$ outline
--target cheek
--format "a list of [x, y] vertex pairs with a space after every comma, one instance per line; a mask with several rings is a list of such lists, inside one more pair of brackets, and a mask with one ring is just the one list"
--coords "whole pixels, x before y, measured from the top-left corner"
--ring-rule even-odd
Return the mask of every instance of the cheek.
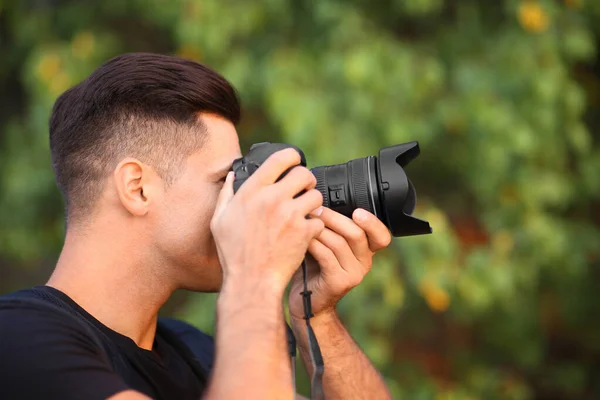
[[177, 198], [170, 199], [169, 204], [165, 205], [166, 212], [161, 219], [158, 235], [162, 235], [163, 243], [180, 256], [205, 254], [212, 251], [206, 247], [212, 247], [212, 236], [210, 230], [210, 224], [214, 211], [219, 192], [218, 187], [216, 190], [212, 187], [206, 187], [204, 191], [195, 193]]

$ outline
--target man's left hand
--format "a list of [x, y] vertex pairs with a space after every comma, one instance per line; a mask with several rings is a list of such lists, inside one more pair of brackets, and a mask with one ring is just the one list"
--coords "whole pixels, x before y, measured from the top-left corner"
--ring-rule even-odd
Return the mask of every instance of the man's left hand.
[[[362, 209], [355, 209], [351, 219], [328, 208], [323, 208], [320, 216], [310, 216], [314, 218], [319, 218], [325, 223], [325, 230], [309, 244], [307, 259], [307, 272], [308, 290], [312, 292], [311, 300], [313, 313], [316, 318], [320, 316], [334, 313], [337, 302], [353, 288], [357, 286], [371, 269], [373, 254], [391, 244], [391, 235], [386, 226], [374, 215]], [[304, 317], [303, 299], [301, 293], [304, 289], [302, 268], [299, 268], [292, 279], [289, 302], [291, 317], [297, 321]]]

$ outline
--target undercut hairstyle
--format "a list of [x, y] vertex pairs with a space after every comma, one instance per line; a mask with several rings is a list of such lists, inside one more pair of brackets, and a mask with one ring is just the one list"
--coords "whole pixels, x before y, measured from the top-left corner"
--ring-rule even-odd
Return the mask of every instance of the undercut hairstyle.
[[73, 221], [90, 212], [103, 189], [103, 183], [122, 159], [129, 156], [152, 166], [168, 185], [172, 184], [181, 172], [186, 158], [201, 148], [206, 138], [206, 128], [199, 117], [200, 113], [216, 114], [237, 125], [241, 115], [239, 98], [234, 88], [224, 77], [204, 65], [177, 57], [144, 53], [132, 53], [119, 56], [104, 63], [85, 80], [68, 90], [57, 99], [52, 112], [49, 131], [52, 162], [57, 184], [65, 200], [67, 221]]

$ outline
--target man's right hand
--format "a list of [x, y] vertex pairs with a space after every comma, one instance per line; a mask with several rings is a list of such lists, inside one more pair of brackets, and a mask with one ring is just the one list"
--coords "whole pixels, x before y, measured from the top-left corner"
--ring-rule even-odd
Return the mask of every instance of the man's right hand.
[[[267, 287], [282, 294], [292, 276], [302, 261], [311, 240], [320, 235], [324, 228], [323, 222], [318, 219], [306, 219], [307, 215], [322, 207], [323, 199], [321, 193], [315, 189], [316, 181], [314, 176], [307, 168], [300, 166], [300, 155], [293, 149], [284, 149], [270, 156], [263, 164], [240, 188], [234, 197], [233, 188], [233, 172], [229, 174], [219, 197], [215, 212], [211, 222], [211, 229], [216, 243], [223, 274], [223, 286], [246, 287], [256, 285], [261, 288]], [[275, 182], [285, 171], [294, 167], [281, 181]], [[294, 198], [299, 192], [306, 191], [301, 196]]]

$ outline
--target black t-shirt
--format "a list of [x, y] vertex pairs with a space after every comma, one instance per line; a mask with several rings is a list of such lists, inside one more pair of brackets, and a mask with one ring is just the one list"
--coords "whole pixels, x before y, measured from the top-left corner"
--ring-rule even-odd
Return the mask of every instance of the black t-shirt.
[[[75, 319], [44, 307], [0, 302], [0, 398], [8, 400], [17, 399], [104, 399], [127, 389], [134, 389], [156, 399], [198, 400], [201, 396], [204, 385], [186, 359], [157, 331], [152, 351], [139, 348], [133, 340], [110, 329], [97, 320], [61, 291], [46, 286], [29, 289], [40, 292], [55, 301], [63, 302], [62, 306], [70, 307], [82, 316], [83, 320], [103, 332], [94, 339], [88, 330]], [[214, 345], [211, 337], [180, 321], [170, 320], [171, 332], [187, 345], [195, 358], [206, 370], [211, 368], [214, 351]], [[117, 374], [111, 366], [106, 355], [98, 345], [97, 338], [113, 348], [117, 348], [124, 361], [124, 370]]]

